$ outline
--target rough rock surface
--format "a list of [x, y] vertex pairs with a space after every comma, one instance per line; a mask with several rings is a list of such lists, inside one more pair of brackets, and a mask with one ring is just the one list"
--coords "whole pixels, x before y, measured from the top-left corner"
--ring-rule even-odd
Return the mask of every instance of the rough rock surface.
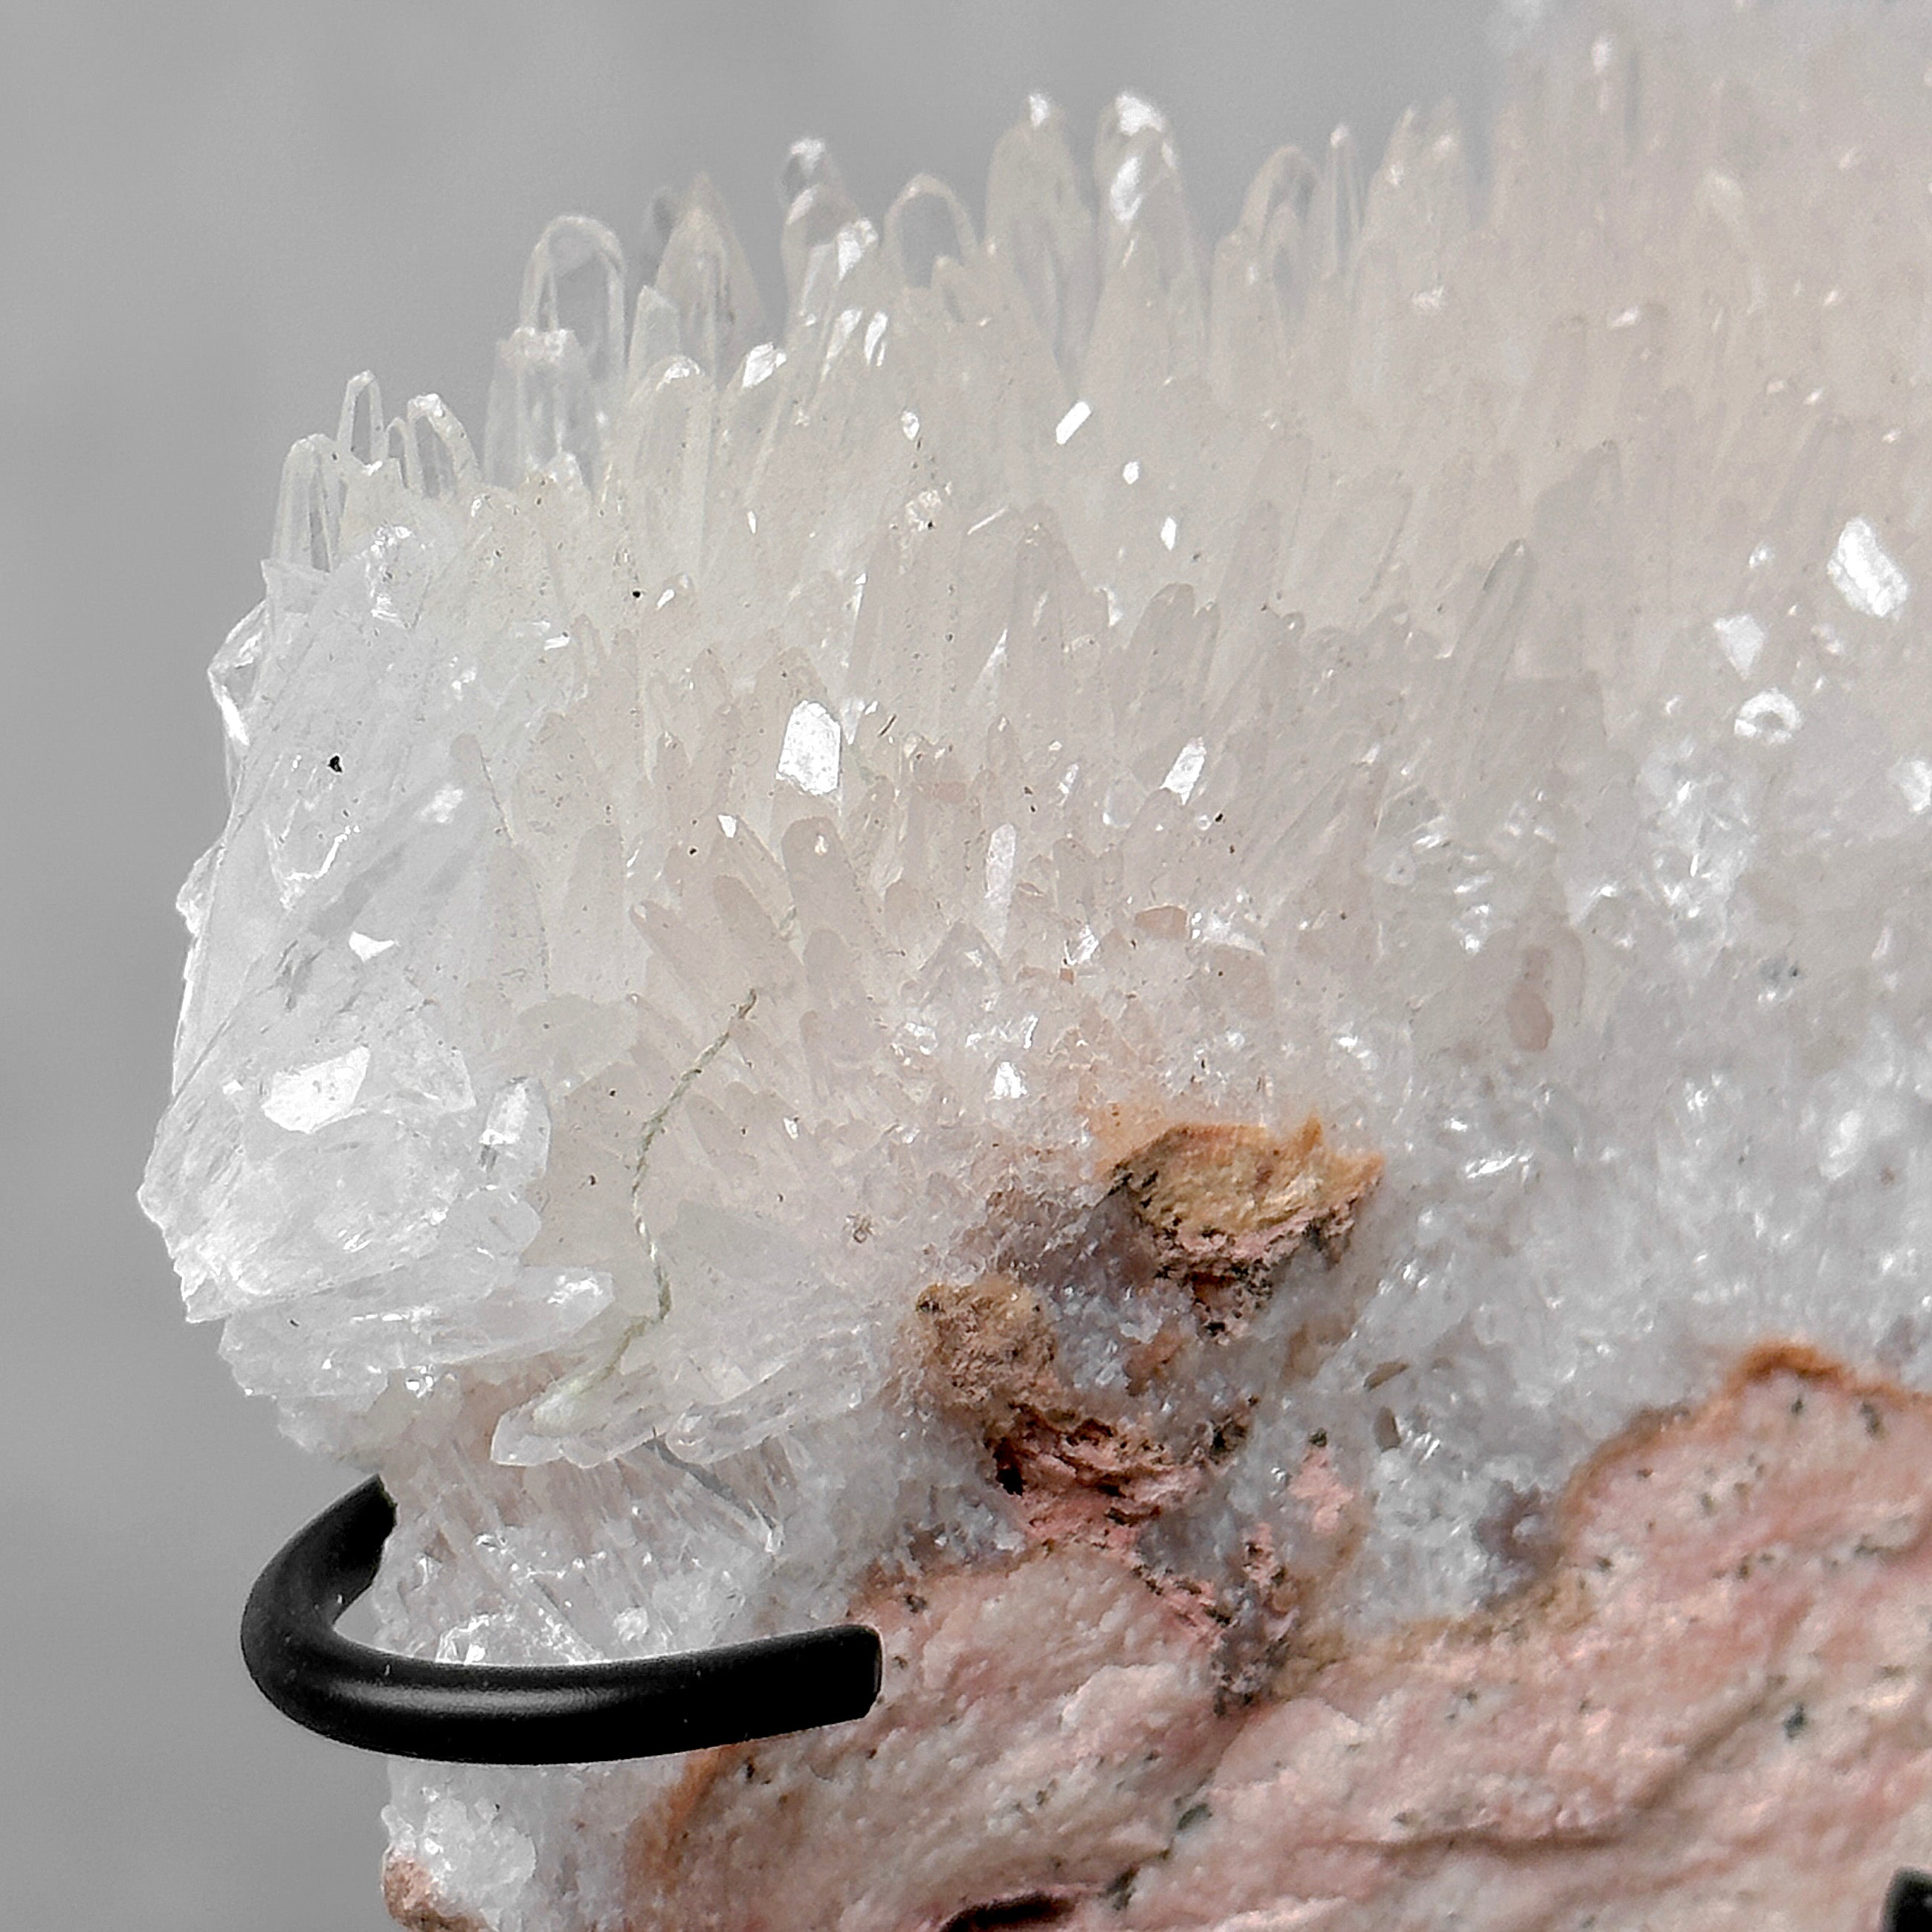
[[1125, 1906], [1071, 1922], [1136, 1929], [1300, 1924], [1521, 1931], [1564, 1924], [1624, 1932], [1756, 1928], [1865, 1932], [1895, 1866], [1922, 1859], [1932, 1836], [1932, 1588], [1931, 1402], [1846, 1374], [1804, 1352], [1767, 1350], [1723, 1394], [1688, 1418], [1638, 1425], [1589, 1467], [1565, 1498], [1560, 1540], [1547, 1576], [1469, 1622], [1408, 1630], [1314, 1671], [1243, 1725], [1162, 1861], [1136, 1874]]
[[[1918, 1656], [1899, 1622], [1921, 1559], [1906, 1491], [1932, 1365], [1932, 605], [1930, 21], [1914, 8], [1656, 4], [1628, 19], [1566, 15], [1522, 58], [1475, 170], [1451, 117], [1408, 116], [1365, 183], [1349, 140], [1265, 160], [1228, 236], [1198, 244], [1162, 116], [1123, 96], [1078, 162], [1058, 111], [1036, 98], [994, 152], [982, 218], [922, 177], [875, 224], [812, 142], [785, 170], [785, 311], [772, 325], [712, 191], [668, 198], [641, 250], [579, 216], [545, 231], [499, 358], [481, 452], [433, 397], [388, 418], [371, 378], [289, 459], [261, 606], [212, 669], [231, 758], [232, 817], [182, 896], [193, 938], [172, 1098], [145, 1186], [198, 1318], [299, 1438], [382, 1471], [400, 1512], [374, 1599], [386, 1641], [460, 1662], [631, 1657], [876, 1613], [907, 1661], [868, 1737], [911, 1788], [956, 1766], [980, 1808], [957, 1831], [914, 1817], [838, 1736], [752, 1751], [742, 1766], [394, 1767], [389, 1898], [418, 1931], [616, 1932], [662, 1882], [700, 1916], [757, 1877], [778, 1798], [877, 1850], [862, 1883], [801, 1827], [792, 1863], [852, 1923], [1294, 1925], [1524, 1922], [1708, 1925], [1811, 1906], [1856, 1924], [1894, 1852], [1925, 1861]], [[1832, 1373], [1738, 1362], [1774, 1340], [1856, 1366]], [[1689, 1410], [1633, 1451], [1639, 1417]]]
[[1115, 1557], [1051, 1552], [865, 1600], [890, 1658], [882, 1702], [862, 1724], [700, 1758], [672, 1800], [639, 1824], [631, 1845], [632, 1932], [935, 1932], [1001, 1924], [1079, 1927], [1084, 1932], [1258, 1932], [1260, 1928], [1442, 1928], [1867, 1932], [1894, 1866], [1921, 1856], [1932, 1832], [1931, 1403], [1795, 1349], [1766, 1349], [1696, 1412], [1637, 1423], [1577, 1477], [1540, 1574], [1480, 1614], [1340, 1652], [1318, 1642], [1288, 1658], [1265, 1700], [1216, 1711], [1208, 1642]]

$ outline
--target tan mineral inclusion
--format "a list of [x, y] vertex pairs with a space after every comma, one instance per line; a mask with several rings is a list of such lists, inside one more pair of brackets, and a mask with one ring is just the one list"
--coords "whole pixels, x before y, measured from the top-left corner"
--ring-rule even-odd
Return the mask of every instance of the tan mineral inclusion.
[[498, 363], [482, 456], [433, 398], [388, 420], [368, 378], [286, 470], [265, 599], [216, 660], [234, 809], [182, 899], [193, 938], [176, 1081], [144, 1196], [235, 1371], [302, 1440], [380, 1470], [400, 1506], [376, 1600], [385, 1642], [458, 1662], [631, 1657], [861, 1616], [886, 1640], [885, 1694], [862, 1723], [681, 1760], [524, 1769], [397, 1765], [386, 1894], [418, 1932], [969, 1932], [974, 1928], [1864, 1932], [1896, 1864], [1932, 1862], [1932, 660], [1924, 631], [1932, 548], [1932, 25], [1922, 11], [1696, 6], [1550, 28], [1510, 86], [1480, 184], [1448, 118], [1406, 119], [1364, 192], [1348, 142], [1267, 160], [1229, 236], [1196, 243], [1165, 120], [1130, 96], [1105, 115], [1088, 170], [1042, 98], [994, 149], [983, 220], [922, 178], [874, 229], [814, 142], [787, 170], [787, 315], [772, 329], [721, 206], [700, 182], [642, 262], [581, 218], [545, 232]]

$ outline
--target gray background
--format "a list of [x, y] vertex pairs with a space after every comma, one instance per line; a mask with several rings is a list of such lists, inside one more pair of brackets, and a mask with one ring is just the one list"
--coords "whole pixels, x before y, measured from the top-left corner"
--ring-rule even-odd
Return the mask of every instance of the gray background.
[[771, 298], [778, 283], [774, 172], [796, 135], [827, 137], [857, 200], [876, 217], [914, 171], [949, 178], [976, 211], [990, 147], [1034, 87], [1058, 98], [1083, 141], [1105, 99], [1132, 86], [1170, 111], [1204, 228], [1229, 225], [1247, 174], [1283, 140], [1314, 149], [1346, 118], [1373, 157], [1402, 104], [1454, 94], [1480, 118], [1492, 59], [1480, 0], [885, 4], [506, 4], [506, 0], [170, 1], [0, 0], [0, 858], [6, 964], [0, 1121], [7, 1297], [0, 1364], [0, 1922], [20, 1928], [375, 1932], [382, 1766], [298, 1732], [254, 1696], [234, 1649], [238, 1607], [259, 1562], [348, 1478], [296, 1453], [229, 1380], [210, 1331], [182, 1323], [166, 1256], [132, 1198], [165, 1082], [183, 939], [171, 907], [176, 884], [221, 824], [220, 753], [201, 670], [224, 632], [254, 602], [282, 454], [296, 436], [334, 424], [344, 379], [373, 366], [391, 402], [438, 390], [478, 437], [491, 344], [511, 323], [524, 254], [550, 214], [581, 210], [634, 232], [654, 188], [708, 170], [735, 212]]

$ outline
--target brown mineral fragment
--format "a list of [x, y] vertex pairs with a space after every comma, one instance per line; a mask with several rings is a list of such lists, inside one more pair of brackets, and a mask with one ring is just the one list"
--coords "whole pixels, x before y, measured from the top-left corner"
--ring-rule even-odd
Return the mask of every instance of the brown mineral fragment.
[[1082, 1540], [1126, 1549], [1136, 1528], [1198, 1487], [1204, 1456], [1178, 1457], [1122, 1405], [1106, 1414], [1070, 1388], [1054, 1370], [1055, 1339], [1044, 1310], [1028, 1290], [1006, 1276], [992, 1275], [962, 1287], [934, 1286], [920, 1298], [928, 1379], [942, 1405], [966, 1417], [980, 1432], [997, 1481], [1015, 1498], [1030, 1534], [1039, 1542]]
[[406, 1932], [487, 1932], [482, 1922], [470, 1913], [452, 1908], [440, 1895], [428, 1873], [414, 1860], [392, 1851], [383, 1860], [381, 1886], [385, 1906], [392, 1918]]
[[889, 1660], [881, 1703], [861, 1724], [697, 1760], [674, 1802], [640, 1820], [631, 1845], [632, 1932], [958, 1932], [989, 1925], [1060, 1925], [1071, 1932], [1869, 1932], [1892, 1868], [1932, 1855], [1932, 1404], [1793, 1348], [1761, 1351], [1700, 1409], [1632, 1429], [1579, 1473], [1558, 1509], [1552, 1558], [1539, 1580], [1476, 1618], [1416, 1628], [1295, 1660], [1270, 1700], [1222, 1715], [1210, 1634], [1116, 1554], [1087, 1548], [1039, 1552], [1011, 1567], [958, 1571], [854, 1606], [883, 1631]]
[[1251, 1312], [1272, 1272], [1306, 1240], [1333, 1254], [1345, 1244], [1362, 1198], [1379, 1179], [1384, 1163], [1378, 1154], [1339, 1152], [1328, 1145], [1321, 1120], [1311, 1114], [1294, 1132], [1280, 1138], [1256, 1125], [1196, 1122], [1170, 1127], [1118, 1165], [1114, 1184], [1152, 1239], [1162, 1271], [1187, 1282], [1210, 1326], [1236, 1320]]
[[[938, 1405], [980, 1435], [992, 1478], [1012, 1497], [1021, 1523], [1035, 1542], [1083, 1540], [1127, 1552], [1142, 1526], [1201, 1489], [1210, 1469], [1246, 1432], [1248, 1398], [1195, 1394], [1204, 1354], [1240, 1328], [1270, 1296], [1289, 1258], [1306, 1241], [1334, 1257], [1382, 1166], [1378, 1155], [1335, 1153], [1313, 1116], [1285, 1138], [1254, 1125], [1191, 1122], [1166, 1129], [1114, 1168], [1097, 1199], [1016, 1182], [989, 1203], [990, 1246], [998, 1264], [970, 1282], [934, 1284], [918, 1300], [916, 1347], [922, 1381]], [[1138, 1334], [1120, 1347], [1119, 1378], [1077, 1384], [1061, 1370], [1063, 1322]], [[1288, 1351], [1346, 1333], [1346, 1310], [1333, 1293], [1314, 1298]]]
[[1052, 1367], [1057, 1347], [1050, 1322], [1039, 1300], [1012, 1277], [995, 1273], [962, 1286], [935, 1286], [922, 1296], [916, 1306], [926, 1324], [923, 1350], [928, 1375], [945, 1406], [978, 1414], [991, 1430], [1002, 1431], [1022, 1409], [1039, 1409], [1062, 1399], [1063, 1388]]

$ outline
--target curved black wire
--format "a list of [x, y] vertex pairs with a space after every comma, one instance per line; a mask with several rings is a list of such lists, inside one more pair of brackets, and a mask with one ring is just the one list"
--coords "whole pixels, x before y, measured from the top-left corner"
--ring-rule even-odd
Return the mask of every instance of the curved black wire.
[[298, 1724], [340, 1742], [392, 1755], [447, 1762], [513, 1764], [584, 1762], [656, 1756], [796, 1731], [857, 1718], [870, 1709], [880, 1685], [881, 1651], [877, 1633], [862, 1625], [847, 1625], [683, 1654], [589, 1665], [520, 1667], [446, 1664], [382, 1652], [340, 1636], [334, 1624], [373, 1580], [395, 1512], [379, 1480], [371, 1479], [315, 1518], [268, 1563], [250, 1593], [242, 1625], [242, 1649], [251, 1677], [269, 1700]]

